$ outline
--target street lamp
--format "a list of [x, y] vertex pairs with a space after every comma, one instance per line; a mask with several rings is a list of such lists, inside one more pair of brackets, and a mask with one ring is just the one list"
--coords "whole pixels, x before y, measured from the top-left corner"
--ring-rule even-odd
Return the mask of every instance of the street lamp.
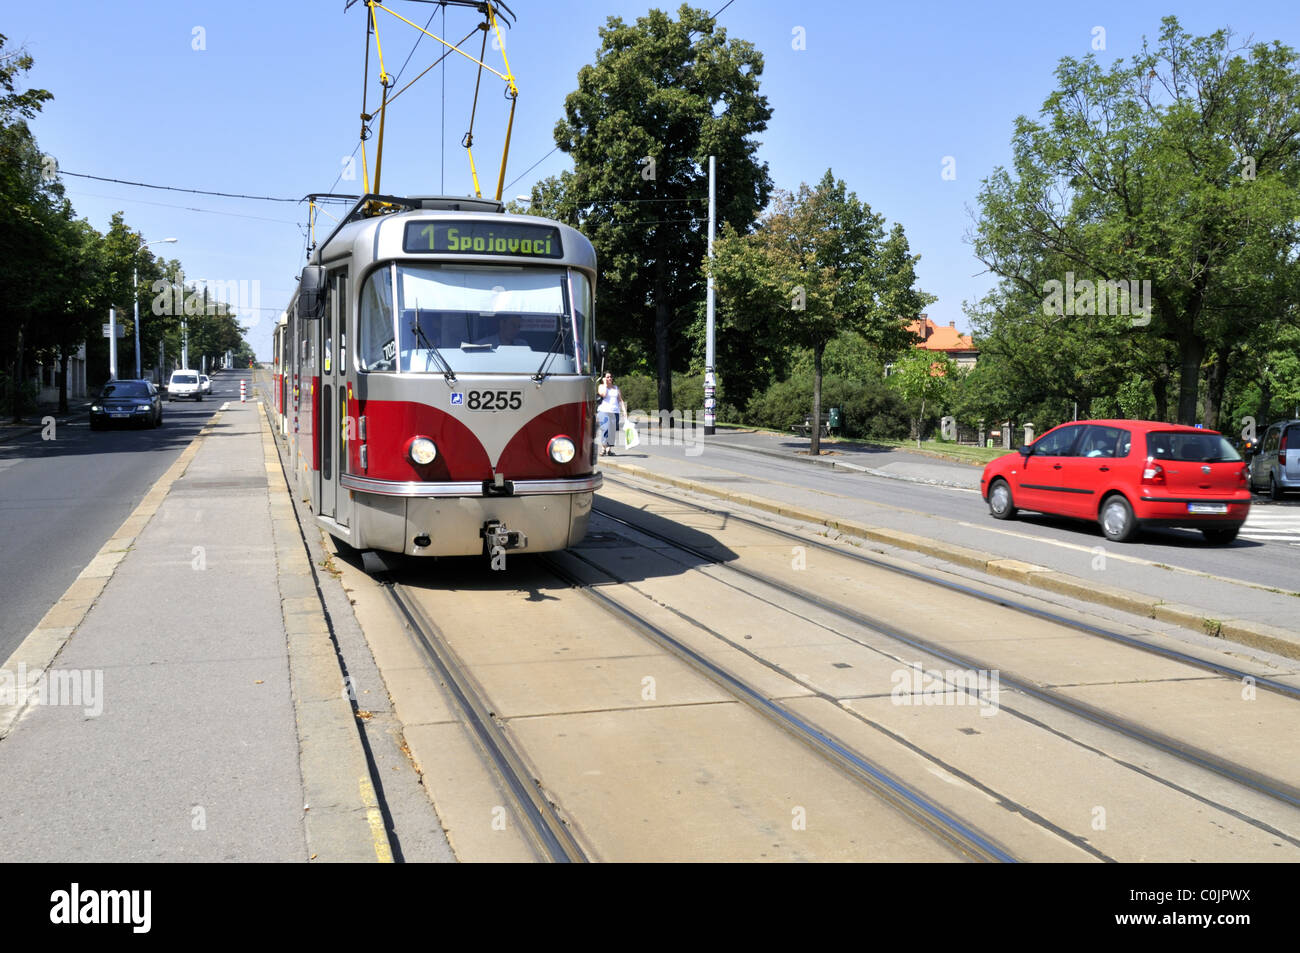
[[[188, 330], [187, 323], [183, 311], [182, 322], [182, 368], [189, 368], [190, 366], [188, 359]], [[212, 280], [205, 278], [196, 278], [190, 279], [189, 284], [196, 286], [202, 281], [204, 287], [203, 292], [203, 305], [201, 314], [208, 315], [208, 296], [207, 285]]]
[[141, 363], [139, 329], [138, 284], [138, 255], [140, 251], [152, 244], [171, 243], [176, 243], [178, 238], [167, 238], [159, 241], [142, 244], [137, 250], [133, 259], [133, 291], [134, 313], [135, 359], [135, 379], [141, 379]]

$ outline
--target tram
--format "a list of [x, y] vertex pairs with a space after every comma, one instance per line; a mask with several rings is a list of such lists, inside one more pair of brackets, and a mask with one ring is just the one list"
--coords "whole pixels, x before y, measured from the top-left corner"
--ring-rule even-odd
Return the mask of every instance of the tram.
[[283, 365], [278, 370], [296, 488], [311, 507], [317, 525], [357, 549], [421, 556], [488, 556], [494, 569], [505, 569], [506, 553], [561, 550], [583, 539], [601, 474], [596, 469], [595, 381], [598, 348], [594, 341], [595, 253], [589, 241], [567, 225], [533, 216], [506, 214], [499, 200], [452, 197], [405, 198], [366, 194], [313, 251], [279, 330]]
[[288, 434], [285, 385], [286, 376], [285, 363], [285, 334], [287, 327], [287, 314], [281, 314], [273, 331], [273, 350], [273, 397], [276, 421], [281, 437]]

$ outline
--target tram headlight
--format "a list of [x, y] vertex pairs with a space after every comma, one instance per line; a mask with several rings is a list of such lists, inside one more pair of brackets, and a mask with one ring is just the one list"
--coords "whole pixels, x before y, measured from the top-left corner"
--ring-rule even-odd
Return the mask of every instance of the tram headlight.
[[560, 435], [552, 438], [548, 445], [548, 453], [552, 460], [559, 464], [566, 464], [572, 461], [576, 454], [576, 448], [574, 443], [568, 436]]
[[426, 465], [433, 462], [437, 455], [436, 447], [433, 441], [426, 437], [414, 437], [408, 445], [408, 454], [413, 463], [420, 465]]

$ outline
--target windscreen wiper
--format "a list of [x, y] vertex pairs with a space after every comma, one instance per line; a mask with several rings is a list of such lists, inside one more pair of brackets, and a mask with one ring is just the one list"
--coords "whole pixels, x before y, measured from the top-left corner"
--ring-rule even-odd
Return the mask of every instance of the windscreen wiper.
[[531, 379], [538, 383], [544, 381], [547, 375], [546, 370], [548, 366], [558, 354], [563, 353], [563, 349], [569, 338], [570, 323], [562, 316], [560, 320], [561, 325], [547, 353], [537, 371]]
[[416, 338], [417, 342], [422, 342], [425, 350], [432, 354], [443, 369], [443, 376], [449, 384], [457, 382], [456, 376], [450, 365], [420, 328], [418, 317], [413, 321], [411, 329]]

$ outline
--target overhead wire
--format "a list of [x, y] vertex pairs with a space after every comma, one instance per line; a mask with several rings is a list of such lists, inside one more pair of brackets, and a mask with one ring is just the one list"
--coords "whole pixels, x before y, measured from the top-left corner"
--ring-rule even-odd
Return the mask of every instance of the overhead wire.
[[259, 216], [167, 203], [154, 202], [147, 200], [122, 196], [114, 196], [88, 192], [78, 189], [67, 189], [73, 194], [117, 201], [183, 210], [208, 214], [214, 214], [275, 223], [292, 225], [298, 227], [299, 223], [291, 220], [285, 220]]
[[300, 202], [301, 198], [285, 198], [213, 191], [153, 184], [59, 170], [57, 174], [146, 188], [251, 200], [296, 203]]

